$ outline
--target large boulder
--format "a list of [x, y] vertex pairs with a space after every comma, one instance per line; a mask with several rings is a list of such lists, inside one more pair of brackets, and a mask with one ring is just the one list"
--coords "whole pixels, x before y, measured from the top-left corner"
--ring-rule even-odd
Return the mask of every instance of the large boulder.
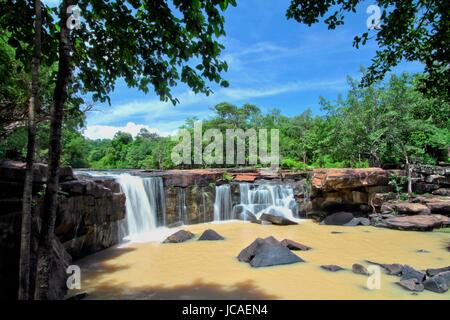
[[239, 261], [244, 262], [250, 262], [253, 258], [255, 255], [259, 247], [266, 243], [276, 245], [280, 244], [278, 240], [271, 236], [270, 237], [264, 238], [258, 238], [254, 241], [247, 247], [242, 250], [237, 257]]
[[426, 205], [430, 210], [433, 213], [438, 213], [446, 215], [450, 215], [450, 200], [447, 200], [435, 199], [427, 202]]
[[253, 267], [264, 267], [277, 265], [288, 264], [299, 262], [303, 262], [303, 260], [293, 253], [286, 247], [273, 237], [268, 237], [264, 239], [258, 238], [251, 244], [247, 247], [242, 250], [237, 257], [239, 261], [244, 262], [248, 262]]
[[217, 240], [224, 240], [224, 237], [223, 237], [215, 231], [211, 229], [209, 229], [204, 231], [198, 240], [202, 241], [204, 240], [208, 240], [212, 241]]
[[397, 217], [389, 218], [383, 221], [384, 226], [392, 229], [412, 231], [430, 231], [434, 229], [450, 225], [450, 218], [441, 215], [435, 214], [429, 215], [402, 216]]
[[323, 221], [323, 224], [328, 225], [344, 225], [350, 222], [354, 217], [352, 213], [348, 212], [337, 212], [327, 216]]
[[290, 220], [282, 216], [275, 215], [266, 213], [264, 213], [260, 216], [260, 220], [269, 222], [275, 225], [295, 225], [299, 223]]
[[165, 239], [163, 242], [164, 243], [179, 243], [184, 242], [194, 237], [194, 234], [189, 231], [185, 230], [179, 230]]
[[274, 245], [266, 243], [259, 247], [250, 263], [251, 266], [256, 268], [259, 267], [264, 267], [277, 265], [290, 264], [298, 262], [303, 262], [303, 260], [296, 255], [291, 252], [287, 247], [280, 245]]

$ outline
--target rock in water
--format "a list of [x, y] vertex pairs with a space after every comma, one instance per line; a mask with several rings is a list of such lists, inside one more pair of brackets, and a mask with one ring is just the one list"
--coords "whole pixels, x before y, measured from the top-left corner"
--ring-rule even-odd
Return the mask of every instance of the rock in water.
[[321, 265], [323, 266], [319, 266], [323, 269], [328, 271], [335, 272], [342, 270], [343, 270], [345, 269], [337, 265]]
[[298, 262], [303, 262], [303, 260], [296, 255], [291, 252], [288, 248], [280, 244], [276, 245], [266, 243], [261, 245], [256, 252], [255, 256], [251, 259], [250, 264], [253, 267], [264, 267], [277, 265], [290, 264]]
[[279, 244], [278, 240], [271, 236], [263, 239], [262, 238], [258, 238], [247, 247], [242, 250], [237, 257], [239, 261], [244, 262], [250, 262], [251, 259], [255, 256], [257, 249], [265, 243], [274, 244], [274, 245]]
[[248, 262], [253, 267], [261, 267], [285, 264], [289, 264], [299, 262], [303, 262], [303, 260], [294, 254], [286, 247], [273, 237], [268, 237], [264, 239], [258, 238], [247, 247], [242, 250], [238, 256], [238, 260], [242, 262]]
[[369, 226], [370, 224], [370, 220], [366, 218], [361, 217], [355, 218], [354, 218], [347, 223], [343, 225], [346, 226], [358, 226], [360, 225], [365, 226]]
[[179, 230], [165, 239], [163, 243], [180, 243], [188, 240], [194, 237], [194, 234], [188, 231], [184, 230]]
[[450, 225], [450, 218], [442, 215], [436, 214], [431, 214], [427, 215], [404, 216], [391, 218], [384, 220], [384, 225], [389, 228], [401, 230], [422, 231], [430, 231], [434, 229]]
[[386, 270], [387, 274], [392, 275], [401, 275], [403, 269], [403, 265], [399, 264], [383, 264], [367, 260], [367, 263], [380, 266], [381, 267]]
[[436, 268], [437, 269], [430, 268], [426, 270], [426, 274], [431, 277], [443, 272], [450, 271], [450, 266], [446, 266], [448, 267]]
[[415, 279], [419, 282], [423, 282], [425, 280], [426, 276], [426, 274], [420, 271], [418, 271], [411, 267], [407, 265], [406, 264], [403, 268], [401, 275], [401, 280], [404, 280]]
[[450, 271], [440, 273], [430, 278], [423, 282], [423, 284], [426, 290], [432, 291], [438, 293], [443, 293], [447, 292], [450, 286]]
[[209, 229], [204, 231], [198, 240], [224, 240], [224, 237], [223, 237], [215, 231], [211, 229]]
[[406, 280], [400, 280], [397, 284], [406, 289], [410, 291], [417, 292], [421, 292], [424, 290], [424, 286], [422, 283], [418, 282], [414, 279], [410, 279]]
[[300, 243], [287, 239], [285, 239], [281, 241], [281, 244], [288, 248], [288, 249], [292, 250], [307, 251], [311, 249], [311, 247], [309, 247]]
[[270, 214], [264, 213], [260, 216], [260, 220], [269, 222], [276, 225], [295, 225], [299, 223], [290, 220], [282, 216], [278, 216]]
[[366, 275], [370, 275], [370, 274], [367, 269], [363, 266], [359, 264], [353, 264], [352, 267], [352, 272], [356, 274]]
[[344, 225], [350, 222], [354, 217], [352, 213], [348, 212], [337, 212], [327, 216], [322, 222], [326, 225]]

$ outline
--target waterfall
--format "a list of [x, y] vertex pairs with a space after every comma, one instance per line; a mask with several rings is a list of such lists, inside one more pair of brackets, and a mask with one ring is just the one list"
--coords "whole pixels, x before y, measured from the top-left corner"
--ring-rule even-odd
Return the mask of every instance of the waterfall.
[[239, 183], [240, 197], [240, 203], [233, 208], [234, 215], [239, 218], [246, 220], [251, 216], [258, 218], [264, 213], [267, 213], [284, 217], [291, 219], [298, 217], [298, 209], [293, 190], [290, 186], [279, 184], [268, 184], [253, 185], [246, 183]]
[[126, 197], [126, 208], [127, 212], [125, 221], [121, 227], [121, 233], [125, 236], [147, 233], [153, 230], [160, 225], [164, 225], [165, 207], [164, 191], [161, 177], [156, 177], [144, 178], [127, 174], [121, 174], [116, 176], [116, 180], [119, 184]]
[[158, 227], [166, 225], [166, 218], [165, 197], [164, 190], [163, 181], [161, 177], [153, 177], [149, 178], [143, 178], [144, 187], [152, 210], [152, 212], [156, 212], [156, 226]]
[[187, 213], [186, 196], [186, 192], [185, 188], [177, 188], [176, 202], [176, 208], [179, 219], [179, 221], [183, 224], [187, 224]]
[[230, 185], [226, 185], [216, 186], [215, 190], [214, 217], [214, 221], [229, 220], [234, 218], [232, 215], [232, 207], [231, 192]]

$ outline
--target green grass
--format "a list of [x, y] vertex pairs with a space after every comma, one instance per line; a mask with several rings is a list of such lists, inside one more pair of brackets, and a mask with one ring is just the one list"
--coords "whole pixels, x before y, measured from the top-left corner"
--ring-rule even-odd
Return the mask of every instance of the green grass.
[[444, 228], [433, 230], [436, 232], [445, 233], [449, 233], [450, 235], [450, 227], [448, 228]]

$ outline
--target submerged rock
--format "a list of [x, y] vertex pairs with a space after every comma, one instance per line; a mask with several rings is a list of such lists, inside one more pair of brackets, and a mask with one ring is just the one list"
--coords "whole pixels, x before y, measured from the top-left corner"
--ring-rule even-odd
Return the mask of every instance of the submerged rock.
[[350, 222], [354, 217], [352, 213], [348, 212], [337, 212], [330, 215], [329, 215], [323, 220], [323, 224], [328, 225], [344, 225]]
[[311, 247], [309, 247], [300, 243], [287, 239], [285, 239], [281, 241], [281, 244], [288, 248], [288, 249], [292, 250], [307, 251], [311, 249]]
[[263, 213], [260, 218], [260, 220], [269, 222], [276, 225], [295, 225], [299, 223], [290, 220], [282, 216], [278, 216], [266, 213]]
[[215, 231], [211, 229], [209, 229], [204, 231], [198, 240], [202, 241], [203, 240], [224, 240], [224, 237], [223, 237]]
[[419, 282], [423, 282], [425, 280], [426, 276], [426, 275], [424, 272], [418, 271], [411, 267], [407, 265], [406, 264], [403, 268], [401, 275], [401, 280], [404, 280], [415, 279]]
[[359, 264], [353, 264], [352, 267], [352, 272], [356, 274], [366, 275], [370, 275], [370, 274], [367, 269], [363, 266]]
[[417, 292], [421, 292], [424, 290], [424, 286], [422, 283], [418, 282], [414, 279], [410, 279], [406, 280], [400, 280], [397, 284], [406, 289], [410, 291]]
[[385, 264], [374, 262], [368, 260], [367, 262], [370, 264], [377, 265], [386, 270], [387, 274], [392, 275], [401, 275], [403, 269], [403, 265], [399, 264]]
[[328, 271], [335, 272], [342, 270], [343, 270], [345, 269], [337, 265], [321, 265], [320, 268], [321, 268]]
[[289, 264], [298, 262], [302, 262], [303, 260], [291, 252], [288, 248], [281, 244], [278, 240], [273, 237], [268, 237], [264, 239], [258, 238], [247, 247], [242, 250], [237, 257], [239, 261], [244, 262], [248, 262], [253, 267], [260, 267], [277, 265], [284, 264]]
[[442, 293], [447, 292], [450, 286], [450, 271], [440, 273], [432, 277], [427, 279], [423, 284], [426, 290], [432, 291], [438, 293]]
[[194, 237], [194, 234], [189, 231], [183, 230], [179, 230], [165, 239], [163, 242], [164, 243], [179, 243], [184, 242]]

